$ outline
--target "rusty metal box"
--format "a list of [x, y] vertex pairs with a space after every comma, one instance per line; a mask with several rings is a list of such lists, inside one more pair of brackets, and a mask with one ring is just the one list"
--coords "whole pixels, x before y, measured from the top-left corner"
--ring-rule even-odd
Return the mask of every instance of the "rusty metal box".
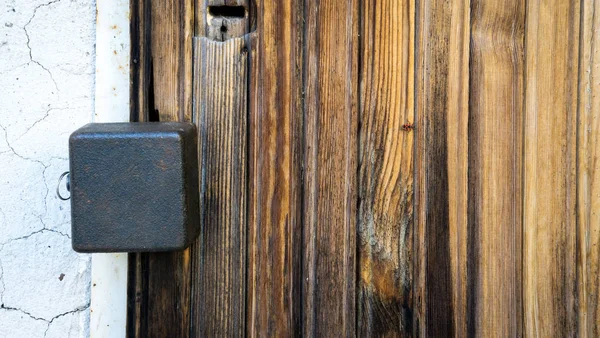
[[199, 213], [197, 131], [192, 123], [94, 123], [83, 126], [71, 135], [69, 141], [72, 231], [72, 248], [79, 252], [147, 252], [180, 250], [188, 247], [199, 234]]

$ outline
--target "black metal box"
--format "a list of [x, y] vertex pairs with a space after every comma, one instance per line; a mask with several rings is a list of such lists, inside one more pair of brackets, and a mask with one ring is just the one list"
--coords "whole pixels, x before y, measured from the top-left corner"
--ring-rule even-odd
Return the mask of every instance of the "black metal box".
[[72, 243], [74, 251], [83, 252], [140, 252], [181, 250], [189, 246], [199, 233], [199, 213], [197, 131], [192, 123], [94, 123], [83, 126], [71, 135], [69, 141], [72, 231]]

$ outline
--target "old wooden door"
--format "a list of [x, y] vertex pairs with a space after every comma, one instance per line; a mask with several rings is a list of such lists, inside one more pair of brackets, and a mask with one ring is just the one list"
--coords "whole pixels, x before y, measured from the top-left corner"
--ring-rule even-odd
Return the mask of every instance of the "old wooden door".
[[168, 1], [132, 0], [132, 120], [189, 120], [199, 125], [202, 231], [197, 243], [183, 253], [131, 255], [128, 335], [138, 337], [265, 336], [404, 336], [457, 336], [596, 337], [600, 335], [600, 142], [600, 3], [596, 0], [455, 0], [190, 0]]

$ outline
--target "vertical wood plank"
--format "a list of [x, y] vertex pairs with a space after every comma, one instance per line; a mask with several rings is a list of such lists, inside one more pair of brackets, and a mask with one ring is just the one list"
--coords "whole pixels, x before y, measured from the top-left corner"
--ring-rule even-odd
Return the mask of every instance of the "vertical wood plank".
[[346, 337], [355, 336], [356, 223], [357, 209], [356, 174], [357, 170], [358, 72], [358, 0], [323, 0], [305, 2], [305, 58], [306, 62], [305, 77], [305, 124], [306, 140], [304, 200], [305, 211], [303, 281], [303, 336], [320, 336], [333, 334]]
[[361, 31], [359, 167], [358, 191], [359, 195], [358, 242], [358, 310], [357, 336], [412, 336], [413, 307], [412, 294], [413, 162], [413, 133], [409, 130], [403, 130], [401, 125], [414, 122], [414, 68], [415, 2], [410, 0], [396, 0], [384, 1], [364, 0], [361, 5]]
[[192, 39], [194, 32], [194, 0], [184, 0], [182, 1], [151, 1], [151, 32], [150, 43], [151, 47], [154, 91], [154, 107], [157, 111], [161, 121], [175, 120], [192, 122]]
[[257, 31], [249, 35], [250, 45], [249, 167], [249, 203], [247, 325], [247, 336], [274, 337], [299, 336], [302, 330], [300, 326], [302, 295], [302, 188], [303, 134], [302, 79], [303, 64], [302, 53], [303, 32], [302, 27], [304, 2], [295, 1], [256, 1]]
[[150, 0], [130, 1], [130, 34], [131, 46], [130, 69], [131, 84], [130, 87], [130, 121], [135, 122], [144, 122], [148, 120], [149, 112], [154, 110], [154, 90], [152, 80], [152, 60], [150, 40], [151, 38], [151, 9]]
[[154, 253], [142, 254], [142, 257], [146, 256], [147, 262], [147, 282], [141, 286], [147, 286], [147, 291], [144, 291], [147, 296], [146, 302], [147, 308], [142, 311], [146, 314], [145, 327], [140, 332], [146, 332], [145, 337], [190, 337], [190, 331], [191, 279], [190, 248], [180, 252]]
[[522, 238], [522, 172], [524, 80], [524, 54], [525, 2], [513, 0], [501, 2], [471, 1], [471, 22], [469, 123], [468, 224], [467, 304], [468, 308], [467, 331], [468, 335], [522, 336], [521, 262]]
[[201, 234], [199, 238], [197, 264], [194, 269], [196, 291], [193, 296], [192, 336], [210, 337], [244, 336], [246, 307], [245, 301], [246, 287], [247, 175], [247, 66], [248, 50], [244, 38], [231, 39], [224, 42], [218, 42], [203, 38], [194, 38], [195, 120], [199, 129], [199, 149]]
[[450, 3], [421, 1], [417, 10], [417, 39], [415, 181], [415, 208], [416, 220], [413, 251], [415, 303], [414, 332], [416, 336], [466, 336], [467, 310], [467, 270], [468, 136], [469, 61], [470, 12], [469, 1], [463, 0]]
[[[191, 0], [174, 2], [155, 1], [151, 2], [142, 1], [132, 6], [132, 21], [139, 25], [135, 28], [138, 40], [132, 46], [132, 68], [138, 70], [132, 73], [132, 91], [137, 91], [137, 95], [132, 95], [133, 120], [190, 121], [192, 112], [191, 101], [192, 84], [191, 57], [191, 37], [193, 26], [193, 4]], [[132, 254], [130, 277], [129, 281], [131, 287], [130, 300], [135, 299], [136, 305], [130, 308], [130, 315], [128, 334], [140, 337], [188, 337], [190, 333], [190, 322], [192, 286], [191, 263], [193, 247], [181, 252]]]
[[577, 91], [578, 73], [579, 1], [556, 1], [537, 0], [529, 2], [527, 7], [526, 58], [526, 82], [524, 148], [524, 258], [523, 280], [524, 334], [533, 337], [555, 337], [576, 336], [577, 321], [576, 304], [576, 165]]
[[580, 337], [600, 337], [600, 13], [600, 4], [594, 0], [586, 0], [581, 2], [581, 30], [579, 62], [579, 93], [577, 131], [577, 261], [578, 313], [579, 322], [578, 333]]
[[456, 337], [467, 337], [467, 311], [467, 265], [468, 261], [467, 252], [468, 239], [467, 235], [468, 213], [468, 121], [469, 111], [469, 63], [470, 21], [470, 2], [466, 0], [452, 2], [451, 15], [451, 29], [449, 39], [449, 56], [447, 90], [448, 99], [446, 129], [447, 133], [448, 203], [449, 212], [448, 216], [450, 257], [452, 281], [452, 298], [454, 313], [454, 328]]

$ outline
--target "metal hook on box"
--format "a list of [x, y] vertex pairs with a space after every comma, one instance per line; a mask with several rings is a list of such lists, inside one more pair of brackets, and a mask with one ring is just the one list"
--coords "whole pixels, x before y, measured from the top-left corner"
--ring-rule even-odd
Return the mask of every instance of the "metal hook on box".
[[64, 177], [66, 176], [66, 190], [70, 192], [70, 175], [69, 171], [66, 171], [59, 177], [57, 186], [56, 191], [58, 198], [64, 201], [69, 200], [71, 196], [69, 194], [69, 197], [65, 197], [61, 195], [60, 190], [61, 183]]

